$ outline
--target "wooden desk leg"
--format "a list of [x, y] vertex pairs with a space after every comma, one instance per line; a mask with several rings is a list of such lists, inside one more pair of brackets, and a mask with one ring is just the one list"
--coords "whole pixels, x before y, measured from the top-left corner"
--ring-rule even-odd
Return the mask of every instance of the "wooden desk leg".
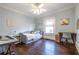
[[75, 44], [76, 36], [75, 34], [71, 34], [72, 39], [73, 43], [74, 44]]
[[10, 54], [11, 43], [10, 45], [9, 43], [7, 51], [5, 54]]
[[60, 44], [61, 42], [61, 41], [63, 33], [59, 33], [59, 34]]
[[3, 54], [10, 54], [10, 56], [13, 51], [14, 53], [14, 44], [12, 43], [10, 44], [8, 44], [7, 51]]

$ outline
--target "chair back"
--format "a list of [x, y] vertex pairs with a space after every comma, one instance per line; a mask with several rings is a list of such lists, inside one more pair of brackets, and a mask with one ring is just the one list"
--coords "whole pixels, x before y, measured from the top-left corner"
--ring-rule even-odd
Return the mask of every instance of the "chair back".
[[71, 38], [71, 33], [65, 32], [64, 32], [62, 36], [62, 37], [67, 38]]

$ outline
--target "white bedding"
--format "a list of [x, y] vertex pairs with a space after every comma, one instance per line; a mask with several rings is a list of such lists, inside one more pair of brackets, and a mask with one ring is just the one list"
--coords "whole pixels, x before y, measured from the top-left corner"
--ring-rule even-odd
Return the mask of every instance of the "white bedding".
[[28, 40], [35, 39], [39, 39], [43, 36], [42, 35], [38, 33], [39, 34], [35, 34], [25, 33], [24, 36], [25, 34]]

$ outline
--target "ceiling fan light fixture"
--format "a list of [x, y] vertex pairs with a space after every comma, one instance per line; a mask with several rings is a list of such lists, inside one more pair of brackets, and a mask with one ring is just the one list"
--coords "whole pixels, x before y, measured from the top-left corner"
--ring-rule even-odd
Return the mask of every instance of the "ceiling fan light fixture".
[[35, 14], [40, 14], [47, 11], [45, 10], [47, 9], [42, 8], [44, 7], [44, 4], [36, 3], [34, 4], [32, 4], [32, 12]]

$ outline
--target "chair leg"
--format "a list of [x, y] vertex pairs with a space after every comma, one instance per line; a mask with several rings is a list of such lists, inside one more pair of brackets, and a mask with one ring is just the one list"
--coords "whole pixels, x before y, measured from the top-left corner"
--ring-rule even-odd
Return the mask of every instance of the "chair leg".
[[15, 52], [14, 48], [14, 44], [9, 44], [9, 45], [5, 54], [10, 54], [10, 55], [14, 52]]
[[68, 40], [66, 38], [66, 44], [68, 44]]
[[70, 46], [68, 42], [68, 39], [66, 39], [66, 45], [69, 49], [70, 47]]

